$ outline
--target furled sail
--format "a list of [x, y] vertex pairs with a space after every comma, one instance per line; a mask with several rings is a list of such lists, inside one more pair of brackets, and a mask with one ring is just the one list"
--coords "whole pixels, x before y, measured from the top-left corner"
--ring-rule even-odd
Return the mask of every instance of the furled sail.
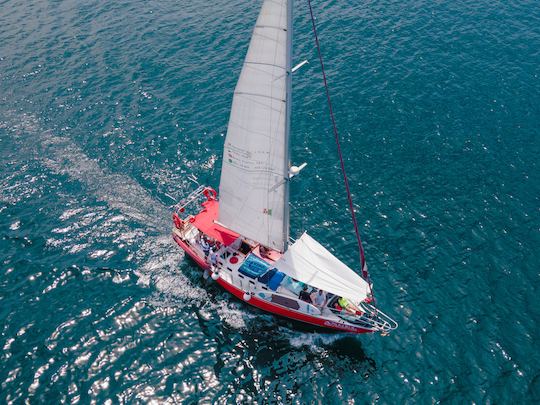
[[282, 251], [286, 249], [288, 237], [288, 174], [289, 162], [288, 139], [290, 117], [290, 96], [291, 8], [287, 0], [264, 0], [234, 94], [225, 143], [219, 192], [220, 196], [219, 222], [231, 229], [266, 246]]

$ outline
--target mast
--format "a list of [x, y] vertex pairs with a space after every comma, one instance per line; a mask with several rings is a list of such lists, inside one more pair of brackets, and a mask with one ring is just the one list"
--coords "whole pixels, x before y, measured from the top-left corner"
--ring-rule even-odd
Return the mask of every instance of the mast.
[[290, 138], [291, 116], [292, 94], [292, 47], [293, 25], [293, 0], [287, 0], [287, 50], [286, 69], [287, 73], [286, 84], [286, 112], [285, 135], [285, 174], [286, 172], [285, 187], [284, 211], [283, 219], [284, 223], [283, 228], [284, 235], [283, 236], [284, 243], [283, 252], [287, 250], [288, 246], [290, 227], [290, 207], [289, 203], [290, 185], [290, 178], [289, 174], [290, 162]]

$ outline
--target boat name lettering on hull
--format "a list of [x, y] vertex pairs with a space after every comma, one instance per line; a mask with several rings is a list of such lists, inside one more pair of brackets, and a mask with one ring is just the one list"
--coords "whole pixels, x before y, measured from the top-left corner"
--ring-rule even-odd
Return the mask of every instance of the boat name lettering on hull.
[[356, 332], [358, 329], [352, 326], [346, 325], [331, 321], [325, 321], [324, 324], [326, 326], [338, 328], [347, 330], [351, 331]]

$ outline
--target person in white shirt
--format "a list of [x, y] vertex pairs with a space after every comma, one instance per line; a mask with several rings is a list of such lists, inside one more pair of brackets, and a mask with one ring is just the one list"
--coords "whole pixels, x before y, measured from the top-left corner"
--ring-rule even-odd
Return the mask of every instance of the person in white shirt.
[[210, 250], [210, 245], [204, 236], [201, 240], [200, 244], [204, 254], [205, 258], [207, 257]]
[[314, 292], [311, 297], [313, 303], [318, 307], [322, 309], [326, 304], [327, 300], [326, 295], [323, 290], [318, 290], [318, 292]]

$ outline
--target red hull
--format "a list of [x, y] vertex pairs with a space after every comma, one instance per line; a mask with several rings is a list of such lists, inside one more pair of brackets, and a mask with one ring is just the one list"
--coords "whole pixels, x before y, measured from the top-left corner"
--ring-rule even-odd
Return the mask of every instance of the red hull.
[[[372, 330], [365, 329], [318, 318], [282, 307], [256, 297], [252, 296], [247, 303], [253, 306], [268, 312], [287, 318], [306, 323], [334, 331], [354, 333], [358, 334], [363, 333], [373, 333]], [[180, 238], [173, 234], [173, 238], [178, 245], [204, 270], [209, 269], [209, 265], [204, 261], [184, 242]], [[243, 300], [244, 292], [233, 285], [220, 278], [216, 281], [220, 286], [238, 298]]]

